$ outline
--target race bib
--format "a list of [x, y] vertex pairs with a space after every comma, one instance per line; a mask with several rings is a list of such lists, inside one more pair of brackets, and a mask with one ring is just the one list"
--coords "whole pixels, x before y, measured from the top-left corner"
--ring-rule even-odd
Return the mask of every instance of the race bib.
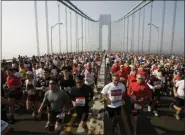
[[37, 93], [33, 90], [29, 90], [28, 93], [28, 95], [35, 95]]
[[116, 97], [113, 97], [112, 102], [113, 103], [121, 102], [122, 98], [123, 97], [118, 96], [114, 96]]
[[120, 77], [120, 81], [124, 81], [125, 79], [122, 77]]
[[64, 87], [65, 92], [66, 91], [69, 91], [70, 89], [70, 87]]
[[141, 107], [140, 105], [135, 103], [134, 105], [134, 109], [137, 110], [141, 110], [142, 109], [142, 105]]
[[85, 106], [85, 97], [77, 97], [76, 100], [77, 106]]
[[111, 97], [112, 100], [110, 100], [114, 103], [119, 102], [122, 100], [122, 93], [121, 89], [117, 89], [119, 90], [113, 90], [111, 91], [111, 95], [112, 99]]
[[56, 118], [61, 119], [63, 119], [65, 117], [65, 113], [60, 113], [62, 114], [58, 114], [56, 117]]
[[160, 89], [161, 87], [161, 85], [155, 85], [154, 88], [156, 89]]

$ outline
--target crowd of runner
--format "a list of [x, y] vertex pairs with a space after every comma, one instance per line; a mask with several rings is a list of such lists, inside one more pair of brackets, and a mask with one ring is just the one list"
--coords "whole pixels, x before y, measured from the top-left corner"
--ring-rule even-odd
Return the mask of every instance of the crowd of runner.
[[132, 117], [131, 122], [134, 135], [137, 133], [137, 120], [145, 105], [148, 107], [148, 111], [153, 112], [155, 116], [161, 115], [158, 111], [161, 96], [174, 96], [174, 102], [169, 102], [170, 109], [175, 111], [174, 117], [178, 120], [180, 120], [180, 114], [183, 110], [184, 106], [184, 71], [185, 73], [184, 57], [180, 57], [170, 56], [171, 57], [138, 54], [130, 53], [118, 53], [106, 52], [64, 53], [60, 54], [46, 55], [39, 57], [34, 56], [31, 58], [18, 56], [18, 59], [14, 59], [9, 63], [4, 60], [2, 61], [1, 76], [1, 94], [3, 101], [8, 98], [8, 107], [9, 115], [7, 118], [7, 105], [2, 105], [2, 120], [14, 123], [16, 119], [14, 116], [14, 108], [16, 104], [25, 104], [27, 111], [33, 112], [32, 116], [35, 119], [42, 119], [42, 113], [47, 112], [48, 116], [48, 120], [45, 127], [47, 129], [52, 126], [54, 126], [56, 131], [60, 131], [62, 129], [61, 124], [65, 115], [70, 115], [75, 111], [80, 119], [80, 126], [85, 129], [88, 129], [86, 122], [91, 108], [91, 104], [94, 94], [93, 90], [97, 88], [97, 83], [99, 80], [99, 75], [101, 63], [105, 61], [110, 81], [107, 85], [105, 85], [101, 92], [107, 104], [106, 113], [113, 121], [113, 133], [121, 114], [122, 105], [128, 104], [125, 101], [126, 97], [129, 97], [132, 107], [131, 113]]

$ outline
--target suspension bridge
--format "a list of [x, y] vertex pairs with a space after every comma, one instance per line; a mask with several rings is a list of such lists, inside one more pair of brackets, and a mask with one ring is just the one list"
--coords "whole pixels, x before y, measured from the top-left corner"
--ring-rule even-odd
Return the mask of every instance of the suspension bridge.
[[[117, 52], [142, 53], [162, 55], [182, 54], [185, 52], [178, 52], [179, 47], [183, 49], [184, 43], [180, 44], [179, 43], [178, 35], [177, 25], [182, 24], [176, 21], [178, 16], [181, 13], [177, 12], [180, 1], [171, 1], [172, 6], [168, 7], [168, 1], [160, 1], [161, 11], [156, 11], [156, 7], [159, 5], [158, 1], [143, 1], [139, 2], [128, 12], [119, 19], [113, 22], [110, 14], [101, 14], [98, 20], [94, 20], [76, 6], [70, 1], [64, 1], [60, 0], [55, 2], [58, 15], [57, 21], [50, 25], [49, 24], [49, 17], [48, 1], [43, 2], [45, 10], [44, 17], [45, 15], [45, 34], [43, 34], [39, 28], [38, 10], [39, 11], [38, 5], [39, 1], [33, 1], [32, 4], [34, 8], [35, 33], [36, 45], [32, 51], [37, 53], [34, 55], [40, 56], [47, 53], [48, 54], [70, 52], [89, 52], [95, 50], [101, 51], [106, 50], [109, 52]], [[141, 115], [139, 129], [139, 134], [176, 134], [180, 135], [184, 133], [184, 118], [180, 121], [176, 121], [167, 107], [165, 106], [160, 109], [161, 113], [161, 117], [152, 117], [145, 113]], [[30, 115], [25, 114], [21, 116], [17, 115], [20, 120], [13, 126], [15, 131], [11, 134], [44, 134], [48, 133], [43, 128], [45, 121], [31, 121]], [[104, 134], [107, 135], [111, 132], [110, 123], [109, 119], [105, 116], [103, 121], [104, 125]], [[171, 17], [171, 27], [167, 26], [166, 17], [167, 15]], [[71, 133], [76, 134], [78, 129], [75, 127], [70, 127]], [[46, 44], [43, 46], [40, 40], [40, 37], [45, 37]], [[104, 35], [103, 26], [107, 26], [106, 36]], [[61, 15], [65, 16], [65, 20], [61, 21]], [[165, 97], [164, 103], [172, 99], [166, 98]], [[171, 14], [167, 14], [167, 9], [169, 10], [170, 7]], [[65, 11], [65, 14], [61, 14], [61, 10]], [[55, 32], [58, 26], [58, 33]], [[178, 43], [176, 44], [177, 39]]]

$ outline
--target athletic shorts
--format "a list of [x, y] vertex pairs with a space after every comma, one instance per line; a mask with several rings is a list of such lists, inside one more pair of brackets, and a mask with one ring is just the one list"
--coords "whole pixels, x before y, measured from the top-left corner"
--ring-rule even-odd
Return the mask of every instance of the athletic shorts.
[[175, 100], [175, 105], [179, 107], [184, 107], [185, 103], [184, 104], [185, 100], [185, 99], [183, 99], [176, 97]]
[[22, 94], [22, 91], [9, 91], [8, 95], [8, 99], [9, 98], [17, 100], [21, 100], [23, 92]]
[[37, 90], [36, 93], [33, 95], [28, 95], [27, 93], [27, 100], [30, 101], [39, 101], [39, 94]]
[[112, 108], [108, 107], [106, 109], [108, 113], [108, 117], [112, 119], [116, 114], [117, 116], [121, 115], [121, 106], [120, 106], [116, 108]]

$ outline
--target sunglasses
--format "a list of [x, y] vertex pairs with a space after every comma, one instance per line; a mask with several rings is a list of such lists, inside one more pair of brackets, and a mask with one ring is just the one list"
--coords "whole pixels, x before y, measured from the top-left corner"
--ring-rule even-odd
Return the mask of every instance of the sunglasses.
[[49, 83], [50, 85], [54, 85], [56, 83]]

